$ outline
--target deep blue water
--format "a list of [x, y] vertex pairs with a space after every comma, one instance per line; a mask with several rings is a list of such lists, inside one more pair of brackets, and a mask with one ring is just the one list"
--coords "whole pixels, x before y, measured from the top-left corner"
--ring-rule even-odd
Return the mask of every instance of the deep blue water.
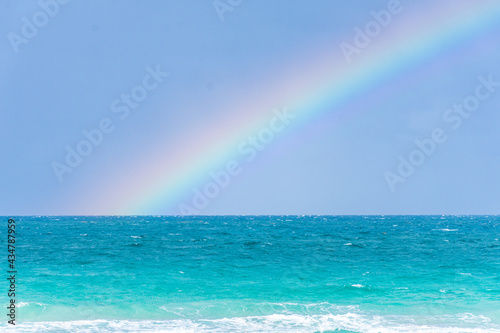
[[[15, 217], [17, 228], [16, 258], [17, 274], [18, 331], [33, 332], [347, 332], [500, 332], [500, 216], [270, 216], [176, 217], [135, 216], [123, 217], [81, 217]], [[2, 218], [5, 222], [0, 230], [2, 248], [6, 248], [7, 218]], [[7, 307], [7, 280], [2, 278], [2, 304]], [[3, 314], [0, 330], [8, 326]]]

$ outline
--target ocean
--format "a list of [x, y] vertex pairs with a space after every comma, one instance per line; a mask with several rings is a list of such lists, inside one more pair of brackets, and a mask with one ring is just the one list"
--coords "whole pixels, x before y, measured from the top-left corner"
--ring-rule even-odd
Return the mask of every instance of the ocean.
[[15, 331], [22, 332], [500, 332], [500, 216], [183, 216], [110, 216], [28, 217], [3, 217], [0, 236], [5, 259], [0, 287], [3, 309], [0, 331], [13, 332], [8, 315], [7, 219], [12, 218], [16, 224], [16, 320]]

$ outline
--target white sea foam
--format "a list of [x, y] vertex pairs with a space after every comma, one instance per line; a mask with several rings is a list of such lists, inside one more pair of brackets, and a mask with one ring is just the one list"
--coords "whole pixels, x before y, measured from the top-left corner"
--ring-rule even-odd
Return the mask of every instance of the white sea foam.
[[[321, 332], [339, 330], [373, 333], [378, 332], [390, 333], [401, 332], [437, 332], [500, 333], [498, 325], [491, 324], [489, 318], [466, 313], [450, 316], [434, 316], [427, 321], [423, 317], [413, 316], [386, 316], [368, 315], [361, 313], [349, 312], [341, 314], [311, 315], [285, 314], [274, 314], [266, 316], [256, 316], [214, 319], [153, 321], [105, 320], [54, 322], [30, 322], [18, 323], [17, 330], [28, 333], [51, 332], [126, 332], [178, 332], [182, 333], [193, 332]], [[1, 323], [0, 330], [4, 330], [7, 324]]]

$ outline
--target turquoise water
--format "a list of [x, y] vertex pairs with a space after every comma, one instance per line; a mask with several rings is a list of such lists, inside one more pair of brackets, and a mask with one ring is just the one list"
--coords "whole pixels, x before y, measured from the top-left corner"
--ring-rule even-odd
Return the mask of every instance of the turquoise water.
[[[292, 216], [200, 217], [81, 217], [17, 217], [17, 273], [18, 331], [29, 332], [414, 332], [500, 332], [500, 216]], [[6, 249], [7, 217], [0, 230], [2, 247]], [[1, 290], [8, 290], [7, 280], [2, 278]], [[3, 314], [0, 330], [8, 330]], [[7, 306], [6, 292], [2, 292], [3, 306]]]

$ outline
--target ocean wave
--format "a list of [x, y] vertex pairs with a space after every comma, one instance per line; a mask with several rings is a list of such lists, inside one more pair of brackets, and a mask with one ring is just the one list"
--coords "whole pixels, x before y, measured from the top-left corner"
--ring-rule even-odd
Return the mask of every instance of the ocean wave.
[[33, 308], [40, 307], [45, 308], [46, 304], [39, 303], [35, 302], [20, 302], [15, 306], [18, 308], [29, 307]]
[[[445, 332], [496, 333], [500, 332], [500, 328], [491, 324], [489, 318], [466, 313], [450, 316], [434, 316], [426, 322], [424, 318], [416, 316], [380, 316], [349, 312], [341, 314], [313, 315], [283, 314], [215, 319], [152, 320], [139, 321], [119, 320], [105, 320], [53, 322], [26, 322], [18, 323], [17, 329], [24, 332], [140, 332], [257, 332], [365, 332], [369, 333], [382, 332], [386, 333], [399, 332]], [[1, 324], [0, 329], [7, 325]]]

